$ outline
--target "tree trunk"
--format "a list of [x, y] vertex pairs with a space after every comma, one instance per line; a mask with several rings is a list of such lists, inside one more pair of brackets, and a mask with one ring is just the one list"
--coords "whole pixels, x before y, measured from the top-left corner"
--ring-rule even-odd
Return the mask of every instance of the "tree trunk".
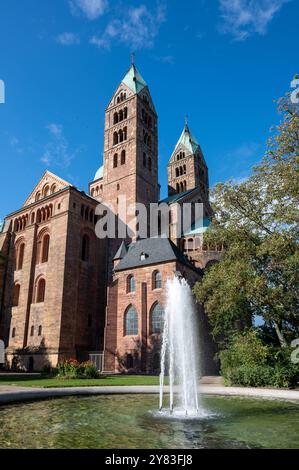
[[278, 323], [275, 321], [273, 321], [274, 326], [279, 342], [281, 347], [283, 348], [288, 346], [288, 345], [282, 332], [279, 327]]

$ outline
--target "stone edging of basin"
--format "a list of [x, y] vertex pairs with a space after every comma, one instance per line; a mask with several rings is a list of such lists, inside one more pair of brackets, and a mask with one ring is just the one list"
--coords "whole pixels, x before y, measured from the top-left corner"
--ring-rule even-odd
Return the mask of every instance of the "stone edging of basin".
[[[75, 396], [79, 395], [83, 396], [104, 395], [141, 394], [159, 394], [159, 386], [100, 386], [98, 387], [79, 387], [57, 388], [42, 388], [18, 389], [18, 387], [8, 387], [4, 390], [0, 388], [0, 405], [12, 403], [68, 396]], [[286, 400], [291, 401], [299, 401], [299, 391], [295, 390], [273, 389], [252, 388], [240, 387], [228, 387], [217, 385], [207, 385], [200, 385], [200, 392], [205, 395], [235, 396], [244, 397], [252, 397], [268, 399]], [[166, 394], [169, 388], [165, 387]]]

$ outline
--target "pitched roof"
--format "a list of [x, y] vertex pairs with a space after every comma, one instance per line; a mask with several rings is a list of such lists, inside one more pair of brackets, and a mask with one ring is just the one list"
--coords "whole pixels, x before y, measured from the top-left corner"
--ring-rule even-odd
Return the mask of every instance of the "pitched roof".
[[115, 271], [121, 271], [133, 268], [157, 264], [165, 262], [178, 261], [192, 269], [198, 271], [183, 253], [172, 241], [167, 238], [147, 238], [131, 243], [126, 254], [115, 268]]
[[72, 184], [61, 178], [48, 170], [46, 170], [43, 175], [42, 177], [34, 187], [30, 194], [23, 205], [24, 208], [25, 206], [29, 205], [35, 201], [35, 196], [38, 191], [42, 191], [43, 187], [46, 185], [50, 185], [54, 184], [57, 186], [57, 190], [64, 189], [62, 188], [73, 186]]
[[123, 240], [116, 254], [113, 259], [114, 260], [123, 259], [127, 253], [127, 248]]
[[138, 94], [143, 88], [147, 86], [146, 82], [143, 79], [134, 64], [132, 64], [129, 69], [124, 78], [122, 82], [130, 88], [134, 93]]
[[175, 147], [176, 149], [181, 143], [190, 153], [195, 153], [196, 151], [199, 147], [199, 145], [195, 137], [191, 133], [187, 124], [185, 124], [183, 131]]
[[208, 217], [204, 217], [199, 219], [191, 226], [191, 227], [189, 231], [184, 233], [184, 236], [192, 236], [202, 234], [206, 232], [208, 228], [211, 223], [211, 221]]
[[189, 190], [184, 192], [178, 193], [163, 199], [158, 202], [160, 203], [164, 203], [171, 204], [177, 202], [186, 196], [190, 194], [198, 188], [193, 188]]

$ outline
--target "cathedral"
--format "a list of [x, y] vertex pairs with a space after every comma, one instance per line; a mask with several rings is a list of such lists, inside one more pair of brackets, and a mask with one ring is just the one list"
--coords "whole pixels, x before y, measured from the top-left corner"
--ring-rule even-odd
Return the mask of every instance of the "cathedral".
[[[94, 360], [101, 371], [109, 373], [159, 373], [161, 336], [163, 326], [165, 282], [175, 274], [185, 277], [191, 287], [200, 280], [208, 266], [219, 259], [220, 253], [216, 248], [196, 243], [208, 225], [212, 212], [209, 202], [209, 186], [208, 169], [200, 146], [186, 123], [169, 159], [168, 168], [168, 196], [161, 201], [158, 177], [158, 118], [149, 88], [133, 63], [111, 98], [105, 112], [104, 139], [104, 161], [89, 184], [88, 194], [47, 170], [29, 195], [21, 208], [6, 216], [0, 234], [0, 338], [5, 342], [7, 366], [14, 369], [39, 371], [54, 366], [63, 359]], [[149, 211], [152, 204], [162, 204], [170, 209], [188, 204], [201, 203], [203, 210], [202, 224], [198, 225], [194, 217], [188, 231], [177, 231], [177, 219], [170, 217], [167, 235], [141, 237], [136, 234], [102, 238], [97, 236], [96, 226], [101, 219], [98, 213], [98, 205], [111, 204], [117, 221], [122, 219], [118, 202], [124, 196], [137, 215], [140, 203]], [[204, 360], [202, 374], [213, 374], [218, 368], [214, 360], [215, 346], [210, 335], [208, 321], [201, 306], [197, 305]]]

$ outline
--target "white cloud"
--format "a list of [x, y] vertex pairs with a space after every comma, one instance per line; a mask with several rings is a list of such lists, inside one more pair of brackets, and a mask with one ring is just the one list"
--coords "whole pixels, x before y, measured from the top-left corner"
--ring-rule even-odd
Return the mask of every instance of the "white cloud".
[[231, 34], [235, 40], [244, 40], [253, 34], [266, 34], [268, 26], [275, 16], [285, 3], [292, 0], [219, 0], [222, 23], [220, 27], [220, 32], [227, 34]]
[[130, 46], [134, 50], [153, 47], [155, 39], [158, 34], [160, 26], [165, 20], [165, 9], [164, 5], [159, 5], [155, 11], [150, 11], [144, 4], [134, 8], [130, 8], [124, 18], [111, 20], [104, 32], [101, 36], [93, 36], [90, 41], [91, 43], [96, 45], [101, 48], [109, 48], [113, 40], [117, 40], [119, 42]]
[[61, 44], [67, 46], [80, 44], [80, 37], [76, 34], [68, 32], [65, 32], [57, 36], [56, 41]]
[[71, 12], [75, 15], [82, 13], [90, 20], [94, 20], [98, 18], [104, 14], [108, 6], [107, 0], [69, 0], [70, 8], [71, 8]]
[[72, 151], [70, 150], [68, 142], [63, 133], [63, 126], [56, 123], [52, 123], [46, 126], [50, 136], [50, 139], [44, 148], [43, 154], [40, 160], [44, 164], [48, 167], [56, 166], [62, 168], [68, 168], [78, 152], [78, 150]]
[[55, 136], [61, 135], [62, 133], [63, 128], [62, 125], [54, 123], [52, 123], [46, 126], [46, 127], [50, 133], [51, 134]]

